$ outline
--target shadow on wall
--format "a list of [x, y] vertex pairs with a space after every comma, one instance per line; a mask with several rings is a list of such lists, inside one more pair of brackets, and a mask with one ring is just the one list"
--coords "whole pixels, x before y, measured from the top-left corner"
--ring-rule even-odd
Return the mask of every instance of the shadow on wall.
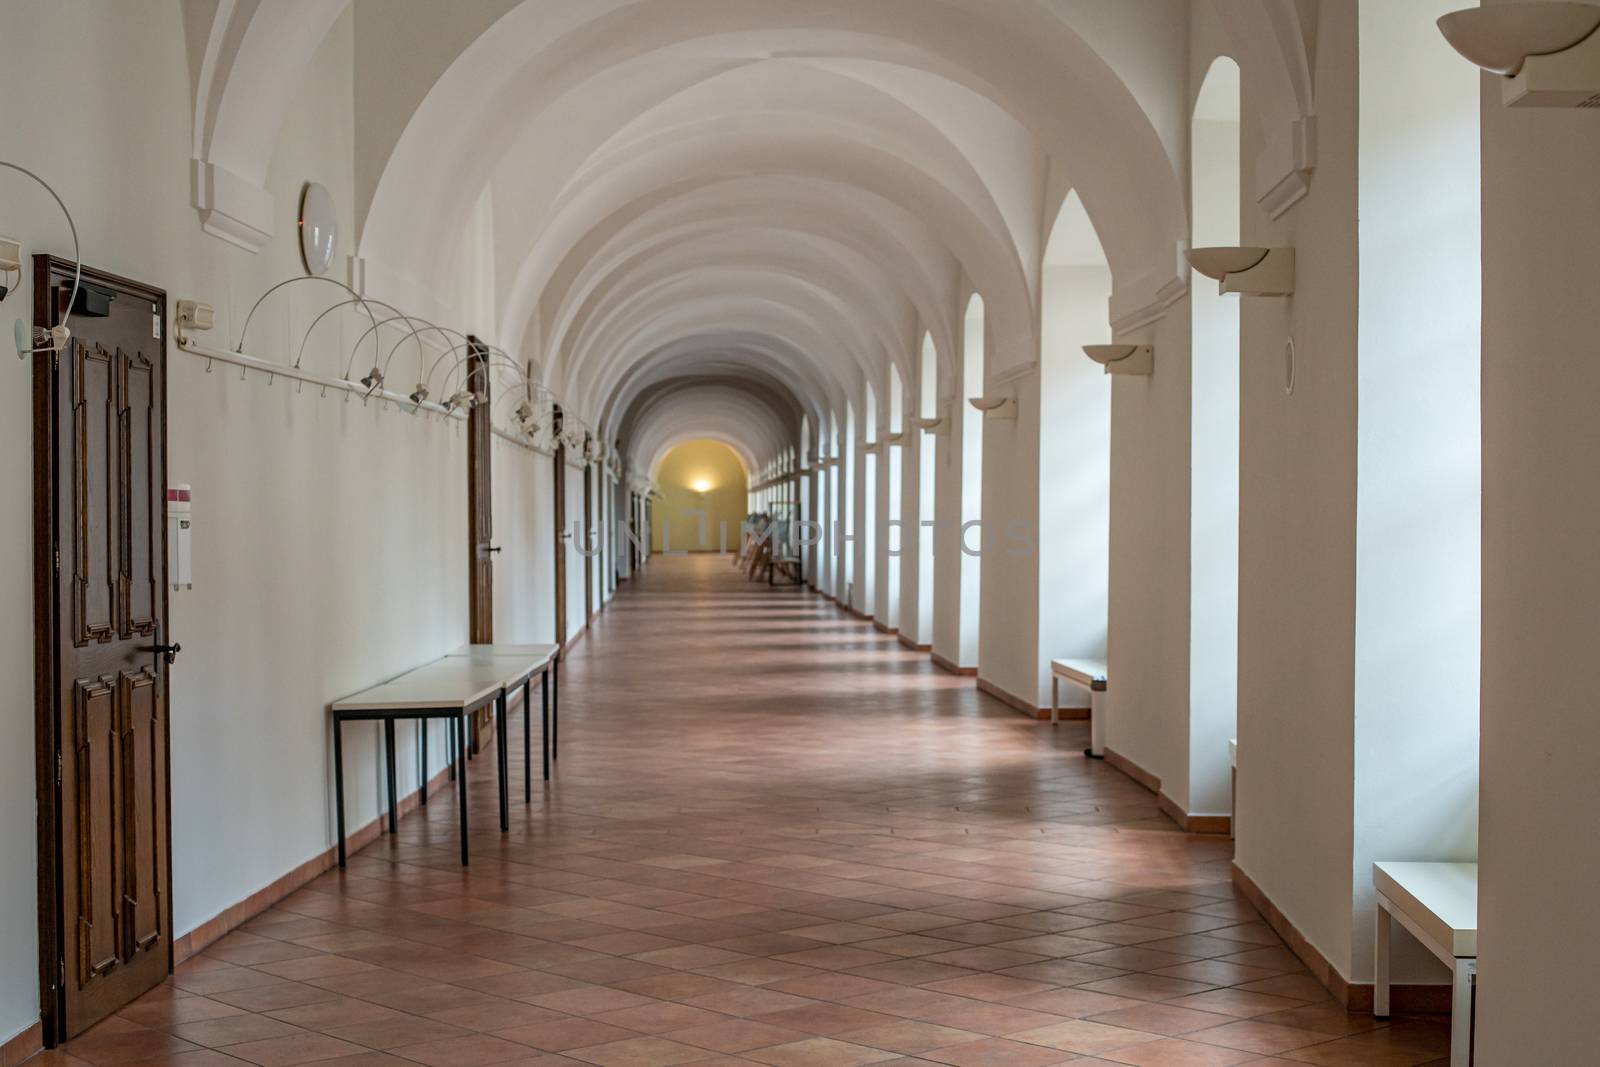
[[655, 477], [662, 494], [656, 506], [656, 519], [652, 532], [652, 551], [736, 551], [748, 505], [748, 475], [738, 454], [726, 444], [711, 440], [692, 440], [672, 448], [663, 459]]

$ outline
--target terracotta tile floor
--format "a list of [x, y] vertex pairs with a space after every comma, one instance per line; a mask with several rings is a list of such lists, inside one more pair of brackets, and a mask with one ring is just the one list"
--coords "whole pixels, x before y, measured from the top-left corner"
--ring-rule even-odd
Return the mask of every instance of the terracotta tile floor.
[[477, 760], [470, 869], [458, 866], [454, 804], [448, 792], [361, 853], [182, 966], [170, 982], [40, 1064], [320, 1067], [513, 1067], [762, 1064], [784, 1067], [919, 1064], [996, 1067], [1107, 1063], [1156, 1067], [1251, 1064], [1414, 1065], [1443, 1061], [1448, 1036], [1440, 1019], [1398, 1019], [1389, 1026], [1336, 1009], [1229, 886], [1229, 842], [1182, 834], [1158, 814], [1151, 795], [1109, 767], [1083, 758], [1084, 724], [1034, 724], [814, 596], [745, 583], [721, 557], [656, 559], [599, 620], [564, 669], [560, 773], [530, 808], [514, 801], [511, 833], [499, 834], [488, 760]]

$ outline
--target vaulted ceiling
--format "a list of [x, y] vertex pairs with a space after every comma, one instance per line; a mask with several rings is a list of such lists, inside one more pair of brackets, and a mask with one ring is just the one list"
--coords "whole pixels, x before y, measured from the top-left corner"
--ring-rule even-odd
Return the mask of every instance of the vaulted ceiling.
[[[1184, 291], [1178, 256], [1188, 228], [1171, 146], [1158, 130], [1150, 70], [1111, 67], [1103, 54], [1140, 67], [1136, 37], [1151, 38], [1150, 6], [1040, 0], [488, 0], [355, 0], [358, 245], [375, 293], [404, 307], [431, 308], [454, 287], [461, 236], [473, 218], [491, 211], [495, 323], [481, 328], [608, 441], [621, 439], [636, 470], [686, 434], [726, 439], [753, 468], [794, 443], [802, 423], [822, 427], [896, 370], [907, 384], [924, 334], [933, 339], [945, 393], [967, 294], [985, 298], [994, 370], [1036, 358], [1040, 272], [1050, 228], [1067, 193], [1078, 192], [1113, 274], [1112, 321], [1156, 314]], [[196, 161], [240, 182], [239, 232], [249, 241], [249, 189], [260, 180], [297, 56], [303, 61], [347, 5], [341, 0], [191, 0], [188, 11], [196, 77]]]

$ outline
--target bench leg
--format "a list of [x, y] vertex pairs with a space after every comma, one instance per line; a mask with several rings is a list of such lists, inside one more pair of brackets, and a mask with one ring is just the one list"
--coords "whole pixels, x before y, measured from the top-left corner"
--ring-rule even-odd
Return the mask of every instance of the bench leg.
[[1374, 1003], [1374, 1016], [1387, 1019], [1390, 1015], [1390, 982], [1392, 919], [1380, 902], [1375, 908]]
[[395, 730], [395, 720], [387, 717], [384, 721], [384, 741], [387, 771], [386, 777], [389, 812], [389, 833], [395, 835], [398, 831], [398, 817]]
[[454, 718], [454, 732], [456, 739], [456, 752], [458, 761], [457, 780], [459, 800], [460, 843], [462, 866], [468, 865], [468, 822], [467, 733], [466, 724], [467, 714], [463, 712]]
[[419, 805], [426, 806], [428, 801], [429, 771], [428, 744], [429, 720], [425, 718], [417, 720], [421, 765]]
[[1450, 1067], [1468, 1067], [1471, 1060], [1473, 1029], [1473, 981], [1476, 971], [1476, 959], [1458, 958], [1454, 964], [1450, 1058]]
[[498, 783], [498, 798], [501, 832], [506, 833], [509, 829], [509, 762], [508, 758], [509, 738], [508, 710], [506, 691], [502, 689], [495, 703], [496, 735], [497, 754], [496, 758]]
[[342, 744], [342, 719], [335, 716], [333, 726], [335, 795], [336, 823], [338, 866], [343, 869], [346, 865], [346, 844]]
[[1058, 725], [1059, 721], [1059, 678], [1052, 675], [1051, 685], [1052, 689], [1051, 722], [1053, 726]]

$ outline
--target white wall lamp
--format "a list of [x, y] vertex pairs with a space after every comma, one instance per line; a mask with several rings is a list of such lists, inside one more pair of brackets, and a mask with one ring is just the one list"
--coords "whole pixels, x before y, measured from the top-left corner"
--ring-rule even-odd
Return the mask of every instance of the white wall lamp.
[[[0, 302], [20, 283], [22, 263], [21, 256], [21, 243], [18, 239], [7, 236], [0, 236], [0, 275], [5, 275], [4, 280], [0, 280]], [[18, 275], [14, 282], [9, 276], [13, 274]]]
[[904, 444], [906, 434], [902, 431], [888, 434], [885, 440], [888, 446], [899, 446]]
[[1153, 374], [1153, 346], [1132, 344], [1095, 344], [1083, 346], [1083, 351], [1093, 361], [1103, 365], [1106, 374], [1147, 376]]
[[1235, 293], [1246, 296], [1286, 296], [1293, 293], [1295, 277], [1295, 253], [1293, 248], [1242, 247], [1206, 247], [1190, 249], [1186, 254], [1191, 266], [1203, 275], [1218, 280], [1220, 294]]
[[189, 342], [188, 332], [203, 332], [211, 330], [215, 324], [215, 316], [213, 306], [196, 300], [180, 299], [177, 304], [175, 323], [176, 339], [180, 347], [186, 347]]
[[[59, 352], [64, 350], [71, 336], [67, 323], [76, 304], [81, 282], [81, 248], [74, 220], [62, 199], [50, 185], [32, 171], [11, 162], [0, 160], [0, 167], [15, 171], [29, 178], [43, 188], [57, 203], [66, 219], [73, 242], [74, 280], [61, 323], [51, 328], [31, 327], [20, 317], [14, 323], [14, 336], [18, 358], [23, 359], [32, 354], [49, 351]], [[20, 278], [21, 266], [21, 243], [13, 239], [7, 239], [13, 246], [9, 258]], [[10, 288], [0, 288], [0, 301], [9, 293]]]
[[1008, 396], [1001, 397], [982, 396], [968, 399], [972, 407], [983, 413], [985, 419], [1004, 421], [1015, 421], [1018, 416], [1018, 406], [1014, 397]]
[[1600, 5], [1570, 2], [1521, 2], [1471, 8], [1446, 14], [1437, 19], [1439, 30], [1453, 48], [1472, 63], [1501, 78], [1502, 105], [1510, 107], [1600, 108]]
[[914, 416], [909, 419], [912, 426], [918, 430], [936, 435], [941, 435], [949, 428], [948, 408], [941, 404], [933, 418], [927, 418]]

